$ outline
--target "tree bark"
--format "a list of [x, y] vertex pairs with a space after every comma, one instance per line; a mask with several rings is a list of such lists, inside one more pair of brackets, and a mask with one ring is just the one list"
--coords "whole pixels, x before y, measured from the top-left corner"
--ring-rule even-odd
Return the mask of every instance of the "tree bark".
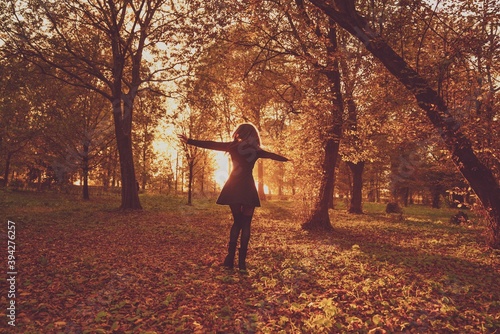
[[204, 163], [201, 171], [201, 178], [200, 182], [201, 184], [200, 191], [202, 195], [205, 195], [204, 190], [205, 173], [205, 165]]
[[439, 209], [440, 207], [440, 198], [441, 192], [439, 188], [437, 187], [433, 187], [431, 191], [432, 197], [432, 208]]
[[88, 158], [89, 150], [89, 145], [86, 143], [84, 143], [83, 146], [82, 171], [83, 169], [83, 198], [84, 200], [88, 200], [90, 199], [89, 194], [88, 177], [89, 171], [89, 156]]
[[334, 176], [335, 168], [339, 147], [339, 141], [329, 137], [326, 142], [324, 159], [322, 167], [322, 173], [320, 187], [317, 202], [310, 216], [306, 222], [302, 224], [302, 228], [306, 230], [333, 230], [333, 226], [331, 224], [329, 216], [329, 206], [331, 197], [332, 197], [334, 185]]
[[192, 192], [193, 182], [194, 174], [193, 176], [194, 170], [194, 159], [192, 159], [192, 160], [188, 162], [189, 173], [188, 178], [188, 198], [187, 205], [192, 205]]
[[347, 162], [347, 164], [351, 171], [353, 178], [352, 189], [352, 193], [350, 202], [350, 206], [348, 212], [355, 214], [363, 214], [362, 205], [362, 194], [363, 182], [362, 178], [365, 164], [366, 163], [362, 161], [357, 163]]
[[282, 198], [283, 194], [284, 181], [283, 178], [284, 172], [284, 168], [283, 164], [279, 164], [279, 169], [280, 175], [279, 173], [278, 188], [278, 195], [280, 199]]
[[329, 209], [332, 203], [334, 191], [335, 175], [335, 170], [337, 163], [340, 144], [340, 140], [342, 136], [343, 106], [339, 65], [336, 53], [338, 49], [337, 44], [336, 24], [330, 20], [330, 26], [328, 35], [329, 43], [327, 49], [328, 67], [325, 71], [330, 87], [330, 91], [332, 95], [332, 100], [331, 119], [327, 131], [327, 136], [325, 146], [325, 154], [322, 166], [322, 171], [320, 187], [317, 202], [310, 217], [301, 227], [306, 230], [333, 230], [329, 216]]
[[123, 109], [122, 113], [122, 98], [115, 98], [113, 102], [113, 111], [116, 139], [120, 164], [121, 180], [121, 204], [120, 209], [125, 210], [131, 209], [133, 210], [142, 209], [139, 198], [133, 158], [131, 129], [132, 121], [132, 103], [124, 98]]
[[[357, 134], [358, 128], [358, 116], [357, 111], [358, 111], [356, 103], [354, 99], [354, 90], [355, 80], [350, 72], [349, 68], [345, 59], [341, 59], [340, 64], [341, 66], [345, 92], [345, 98], [347, 110], [347, 116], [346, 127], [353, 132], [349, 134], [349, 136], [353, 142], [352, 146], [356, 148], [356, 144], [359, 140], [359, 135]], [[347, 163], [352, 175], [352, 180], [350, 204], [348, 211], [349, 213], [358, 214], [363, 214], [362, 205], [363, 174], [365, 165], [364, 160], [355, 162], [349, 161]], [[358, 57], [355, 65], [355, 69], [359, 67], [361, 57]]]
[[147, 130], [145, 130], [145, 133], [143, 141], [142, 154], [142, 164], [143, 162], [142, 171], [142, 182], [141, 187], [142, 191], [146, 191], [146, 184], [148, 180], [147, 167], [147, 139], [146, 141], [147, 134]]
[[382, 62], [387, 69], [414, 95], [420, 108], [426, 112], [427, 117], [439, 133], [452, 156], [453, 161], [482, 203], [488, 216], [490, 233], [488, 240], [489, 245], [493, 248], [500, 249], [500, 186], [493, 173], [476, 155], [470, 141], [461, 130], [460, 123], [451, 115], [445, 102], [423, 77], [408, 65], [374, 30], [370, 28], [366, 20], [356, 12], [354, 1], [350, 0], [336, 0], [332, 1], [318, 0], [309, 0], [316, 6], [351, 34], [361, 41], [370, 53]]
[[6, 158], [4, 175], [3, 186], [6, 187], [8, 186], [9, 179], [10, 167], [11, 161], [13, 154], [12, 152], [8, 152]]
[[407, 208], [410, 202], [410, 196], [411, 192], [410, 188], [406, 186], [400, 189], [401, 190], [401, 194], [403, 201], [403, 205]]

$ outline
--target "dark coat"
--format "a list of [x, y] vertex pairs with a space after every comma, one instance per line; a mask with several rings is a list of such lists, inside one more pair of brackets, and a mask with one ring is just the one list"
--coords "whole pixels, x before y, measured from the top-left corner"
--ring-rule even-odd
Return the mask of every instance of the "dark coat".
[[189, 139], [187, 143], [196, 146], [209, 149], [228, 152], [230, 155], [232, 163], [232, 171], [219, 196], [216, 203], [223, 205], [239, 204], [256, 207], [261, 206], [252, 172], [256, 161], [260, 158], [266, 158], [281, 161], [289, 161], [284, 157], [274, 153], [266, 151], [257, 146], [242, 142], [235, 141], [233, 142], [224, 142], [204, 141]]

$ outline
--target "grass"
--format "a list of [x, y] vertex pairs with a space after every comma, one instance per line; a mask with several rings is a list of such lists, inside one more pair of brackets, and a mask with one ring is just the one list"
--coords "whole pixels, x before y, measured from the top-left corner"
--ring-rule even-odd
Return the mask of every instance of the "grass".
[[[357, 333], [494, 333], [500, 326], [500, 260], [497, 252], [488, 249], [484, 242], [484, 226], [478, 222], [469, 226], [448, 225], [448, 220], [457, 210], [442, 209], [438, 210], [417, 206], [406, 208], [404, 219], [384, 214], [384, 205], [366, 203], [364, 215], [350, 215], [340, 208], [330, 214], [334, 230], [330, 235], [303, 232], [294, 202], [269, 201], [256, 211], [248, 260], [249, 275], [223, 269], [218, 265], [224, 259], [228, 233], [231, 225], [229, 210], [208, 199], [195, 199], [193, 206], [186, 206], [184, 198], [142, 194], [143, 212], [121, 212], [114, 209], [119, 205], [119, 197], [97, 198], [87, 202], [60, 194], [10, 192], [0, 191], [0, 216], [5, 232], [8, 219], [16, 222], [16, 266], [18, 271], [16, 298], [16, 328], [6, 325], [6, 314], [2, 314], [0, 327], [15, 333]], [[0, 300], [2, 313], [8, 302], [4, 280]]]

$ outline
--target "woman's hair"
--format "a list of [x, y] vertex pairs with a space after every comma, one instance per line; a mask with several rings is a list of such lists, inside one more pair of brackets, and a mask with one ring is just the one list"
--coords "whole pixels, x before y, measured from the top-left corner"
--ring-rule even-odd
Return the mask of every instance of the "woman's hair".
[[261, 141], [259, 133], [257, 129], [253, 124], [249, 123], [241, 123], [236, 129], [233, 134], [233, 139], [236, 140], [241, 139], [239, 140], [244, 141], [250, 144], [255, 146], [259, 146], [261, 145]]

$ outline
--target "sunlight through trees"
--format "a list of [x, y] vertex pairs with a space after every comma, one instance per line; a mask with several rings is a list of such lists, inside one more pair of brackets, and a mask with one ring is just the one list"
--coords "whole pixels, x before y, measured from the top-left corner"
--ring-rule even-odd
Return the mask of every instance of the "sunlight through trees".
[[215, 196], [229, 170], [227, 156], [182, 149], [175, 136], [183, 132], [202, 139], [222, 141], [230, 138], [232, 129], [241, 122], [252, 122], [259, 128], [266, 148], [291, 157], [294, 163], [284, 166], [264, 162], [255, 168], [261, 199], [290, 199], [302, 208], [301, 219], [305, 228], [336, 228], [328, 212], [337, 205], [347, 203], [349, 212], [360, 214], [366, 201], [393, 202], [404, 206], [417, 203], [439, 206], [483, 207], [489, 226], [489, 245], [500, 248], [499, 131], [498, 98], [498, 5], [489, 1], [270, 1], [264, 0], [236, 3], [229, 1], [138, 1], [115, 2], [74, 0], [61, 2], [37, 1], [4, 1], [0, 29], [2, 60], [2, 95], [0, 99], [0, 163], [3, 186], [17, 189], [81, 191], [83, 198], [92, 198], [92, 192], [120, 191], [122, 209], [141, 209], [139, 193], [154, 192], [177, 194], [189, 193], [189, 201], [198, 196]]

